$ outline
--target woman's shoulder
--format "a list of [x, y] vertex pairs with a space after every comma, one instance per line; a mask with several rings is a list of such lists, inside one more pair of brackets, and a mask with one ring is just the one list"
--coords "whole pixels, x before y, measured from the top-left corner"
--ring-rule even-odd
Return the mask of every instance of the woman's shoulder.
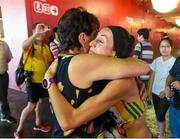
[[162, 61], [162, 56], [160, 56], [154, 59], [156, 61]]
[[177, 58], [173, 56], [170, 58], [175, 61]]

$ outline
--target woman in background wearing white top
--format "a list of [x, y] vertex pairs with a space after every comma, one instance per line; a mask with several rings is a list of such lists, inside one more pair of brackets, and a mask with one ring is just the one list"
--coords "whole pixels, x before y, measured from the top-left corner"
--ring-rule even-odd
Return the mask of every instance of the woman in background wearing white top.
[[174, 63], [175, 59], [171, 54], [172, 48], [172, 40], [169, 38], [163, 38], [160, 42], [160, 46], [159, 48], [161, 56], [155, 59], [151, 65], [152, 72], [149, 84], [148, 93], [152, 92], [152, 96], [155, 112], [157, 121], [157, 125], [158, 129], [157, 137], [160, 138], [164, 136], [166, 126], [165, 123], [165, 116], [167, 111], [169, 107], [169, 102], [168, 102], [164, 92], [165, 88], [165, 82], [169, 72]]

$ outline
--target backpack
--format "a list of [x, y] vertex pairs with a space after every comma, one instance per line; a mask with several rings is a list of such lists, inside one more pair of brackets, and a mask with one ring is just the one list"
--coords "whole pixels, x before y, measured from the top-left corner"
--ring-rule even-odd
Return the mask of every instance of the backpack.
[[22, 83], [23, 85], [23, 83], [25, 80], [24, 69], [23, 58], [23, 54], [22, 54], [19, 62], [18, 67], [15, 72], [15, 81], [17, 86], [20, 86]]
[[28, 53], [27, 57], [24, 64], [23, 63], [23, 52], [22, 54], [19, 62], [18, 67], [15, 71], [15, 80], [16, 84], [18, 87], [24, 83], [25, 79], [24, 69], [24, 65], [25, 65], [28, 59], [30, 53], [33, 48], [31, 48]]

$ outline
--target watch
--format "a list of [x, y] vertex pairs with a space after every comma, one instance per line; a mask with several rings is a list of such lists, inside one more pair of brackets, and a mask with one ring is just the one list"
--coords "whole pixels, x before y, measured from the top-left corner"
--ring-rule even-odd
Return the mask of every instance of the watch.
[[56, 83], [55, 82], [54, 78], [50, 78], [48, 79], [49, 78], [44, 78], [42, 82], [42, 85], [44, 89], [49, 89], [49, 88], [52, 83]]

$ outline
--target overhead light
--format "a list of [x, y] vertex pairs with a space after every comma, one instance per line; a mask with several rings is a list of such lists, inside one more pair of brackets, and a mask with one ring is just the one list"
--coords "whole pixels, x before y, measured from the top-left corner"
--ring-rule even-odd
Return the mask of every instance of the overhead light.
[[132, 17], [126, 16], [126, 21], [129, 23], [133, 23], [134, 21], [134, 19]]
[[180, 28], [180, 19], [176, 19], [176, 26], [177, 24]]
[[152, 5], [155, 10], [161, 13], [166, 13], [171, 11], [177, 7], [179, 0], [150, 0], [152, 1]]

